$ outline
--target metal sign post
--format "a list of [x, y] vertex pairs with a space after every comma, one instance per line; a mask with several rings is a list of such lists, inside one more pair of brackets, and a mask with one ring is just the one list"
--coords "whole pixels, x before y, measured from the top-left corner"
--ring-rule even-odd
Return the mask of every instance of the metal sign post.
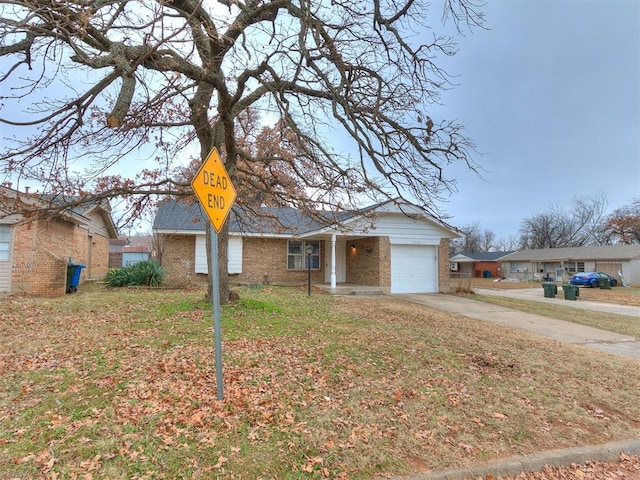
[[225, 222], [236, 197], [236, 191], [218, 154], [217, 149], [213, 148], [194, 177], [191, 183], [193, 189], [211, 223], [211, 270], [213, 311], [213, 316], [215, 343], [215, 354], [217, 393], [218, 400], [224, 399], [223, 388], [222, 351], [220, 320], [220, 310], [218, 242], [218, 234]]
[[223, 384], [222, 349], [220, 318], [220, 305], [219, 282], [218, 236], [217, 232], [212, 227], [211, 242], [212, 275], [212, 291], [213, 313], [213, 322], [215, 342], [215, 356], [216, 376], [217, 396], [218, 400], [224, 399]]

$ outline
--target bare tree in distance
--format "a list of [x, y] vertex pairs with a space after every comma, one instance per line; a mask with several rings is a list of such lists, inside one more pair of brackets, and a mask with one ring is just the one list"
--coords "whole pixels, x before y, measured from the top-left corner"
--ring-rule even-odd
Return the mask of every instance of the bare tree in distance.
[[[243, 1], [151, 0], [98, 1], [0, 0], [0, 75], [2, 111], [0, 121], [11, 128], [0, 146], [0, 175], [17, 186], [37, 184], [40, 191], [57, 200], [51, 207], [59, 208], [100, 199], [127, 198], [127, 220], [135, 217], [159, 195], [191, 197], [189, 183], [178, 179], [188, 150], [201, 162], [215, 146], [221, 151], [233, 182], [240, 164], [245, 170], [247, 184], [260, 191], [237, 199], [240, 206], [247, 207], [258, 197], [301, 209], [311, 215], [319, 208], [355, 210], [365, 198], [375, 202], [400, 196], [414, 202], [436, 217], [443, 216], [438, 204], [455, 188], [455, 180], [447, 177], [447, 165], [461, 162], [474, 171], [473, 146], [455, 121], [432, 117], [431, 107], [452, 84], [438, 64], [439, 55], [453, 55], [456, 48], [452, 38], [434, 33], [430, 7], [422, 1], [330, 1], [248, 0]], [[263, 122], [279, 123], [283, 138], [295, 148], [295, 155], [284, 159], [277, 150], [248, 149], [239, 139], [239, 117], [251, 110], [259, 113]], [[458, 26], [483, 26], [483, 17], [475, 0], [445, 1], [444, 17], [452, 18]], [[249, 181], [269, 172], [269, 163], [286, 162], [299, 188], [287, 190], [276, 175], [271, 181]], [[345, 138], [345, 145], [335, 145], [326, 138]]]
[[520, 249], [536, 249], [570, 247], [593, 245], [601, 245], [603, 242], [601, 225], [603, 221], [607, 205], [607, 197], [602, 193], [591, 197], [577, 197], [565, 206], [553, 205], [544, 211], [522, 221], [520, 229]]
[[497, 246], [495, 233], [490, 229], [484, 229], [483, 231], [479, 222], [475, 222], [459, 229], [463, 237], [450, 241], [450, 249], [452, 254], [459, 253], [473, 253], [495, 251]]
[[640, 244], [640, 197], [634, 199], [628, 204], [616, 209], [607, 216], [602, 227], [602, 237], [607, 244]]
[[490, 229], [486, 229], [481, 232], [480, 245], [481, 251], [485, 252], [496, 251], [496, 236], [494, 232]]
[[517, 236], [512, 234], [505, 237], [500, 237], [495, 243], [495, 247], [496, 251], [503, 252], [507, 252], [514, 251], [518, 250], [520, 245], [519, 240]]

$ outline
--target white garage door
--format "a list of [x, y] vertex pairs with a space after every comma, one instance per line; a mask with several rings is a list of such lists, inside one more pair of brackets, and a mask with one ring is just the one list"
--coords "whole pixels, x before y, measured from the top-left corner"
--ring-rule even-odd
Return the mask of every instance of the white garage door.
[[393, 243], [391, 246], [391, 293], [437, 293], [436, 247], [432, 246], [398, 245]]

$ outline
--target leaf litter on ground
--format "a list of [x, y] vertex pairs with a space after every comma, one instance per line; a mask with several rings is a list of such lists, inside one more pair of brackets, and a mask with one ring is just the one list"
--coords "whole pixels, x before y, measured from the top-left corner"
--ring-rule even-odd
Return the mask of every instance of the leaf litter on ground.
[[2, 302], [0, 362], [0, 470], [10, 477], [103, 478], [316, 478], [367, 478], [454, 467], [552, 448], [592, 444], [638, 436], [640, 409], [637, 401], [638, 363], [539, 338], [517, 331], [473, 321], [389, 297], [374, 298], [311, 296], [295, 289], [269, 287], [240, 289], [241, 301], [222, 308], [224, 400], [217, 399], [210, 309], [202, 303], [203, 291], [108, 290], [97, 286], [60, 299], [40, 299], [17, 296]]

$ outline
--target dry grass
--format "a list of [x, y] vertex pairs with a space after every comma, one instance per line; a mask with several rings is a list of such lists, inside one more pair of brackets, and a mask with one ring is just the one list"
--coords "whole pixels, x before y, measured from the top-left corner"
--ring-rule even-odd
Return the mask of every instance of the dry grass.
[[639, 363], [541, 339], [518, 331], [481, 323], [387, 297], [375, 298], [312, 296], [287, 288], [242, 289], [240, 302], [223, 309], [225, 400], [216, 401], [210, 307], [201, 303], [202, 292], [86, 289], [56, 300], [14, 297], [2, 303], [0, 369], [0, 478], [364, 478], [457, 466], [550, 448], [583, 445], [639, 436], [637, 389], [640, 379]]

